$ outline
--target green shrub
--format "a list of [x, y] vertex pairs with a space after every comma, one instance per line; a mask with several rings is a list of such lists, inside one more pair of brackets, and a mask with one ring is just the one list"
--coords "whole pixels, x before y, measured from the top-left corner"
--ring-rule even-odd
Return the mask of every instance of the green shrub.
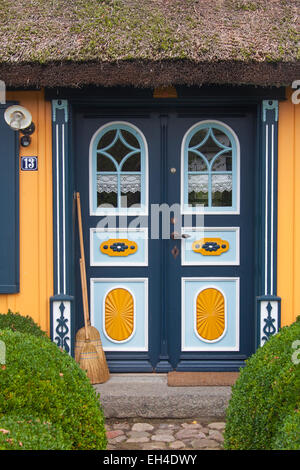
[[294, 412], [286, 417], [283, 422], [283, 424], [278, 431], [272, 443], [272, 450], [300, 450], [300, 412], [299, 410], [296, 412]]
[[62, 430], [59, 426], [54, 426], [46, 420], [42, 420], [38, 418], [34, 418], [10, 415], [7, 415], [0, 419], [0, 450], [69, 450], [73, 447], [68, 436], [64, 435]]
[[13, 331], [18, 331], [22, 333], [29, 333], [34, 335], [43, 337], [48, 338], [45, 332], [41, 330], [41, 329], [34, 321], [30, 316], [23, 316], [18, 313], [14, 313], [9, 310], [7, 314], [0, 314], [0, 330], [5, 329], [9, 329]]
[[0, 368], [0, 418], [5, 414], [29, 415], [35, 417], [45, 417], [54, 425], [61, 426], [64, 433], [70, 437], [73, 449], [104, 449], [106, 445], [106, 439], [103, 414], [99, 400], [85, 373], [69, 355], [61, 350], [53, 343], [26, 333], [13, 332], [4, 329], [0, 333], [0, 339], [6, 343], [6, 365]]
[[232, 396], [227, 411], [227, 419], [224, 445], [225, 449], [271, 449], [273, 440], [283, 425], [283, 421], [288, 414], [292, 414], [300, 408], [300, 364], [293, 363], [292, 356], [295, 351], [292, 346], [293, 342], [300, 339], [300, 320], [290, 326], [282, 328], [278, 334], [270, 338], [247, 362], [232, 390]]

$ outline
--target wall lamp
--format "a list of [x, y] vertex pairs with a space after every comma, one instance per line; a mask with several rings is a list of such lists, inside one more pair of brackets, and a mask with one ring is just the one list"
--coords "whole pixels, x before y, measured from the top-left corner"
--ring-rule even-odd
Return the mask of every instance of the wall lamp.
[[20, 131], [23, 135], [20, 140], [21, 146], [26, 147], [30, 146], [31, 140], [31, 136], [35, 130], [35, 126], [32, 121], [32, 117], [30, 112], [25, 108], [18, 105], [14, 105], [7, 108], [4, 114], [4, 118], [6, 122], [12, 129], [16, 131]]

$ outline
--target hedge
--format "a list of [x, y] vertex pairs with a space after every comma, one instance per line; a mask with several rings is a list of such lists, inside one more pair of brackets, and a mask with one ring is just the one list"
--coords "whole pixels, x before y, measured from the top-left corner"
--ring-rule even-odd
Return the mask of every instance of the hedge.
[[[284, 428], [284, 421], [288, 415], [294, 415], [300, 408], [300, 365], [292, 361], [292, 356], [295, 351], [292, 346], [296, 340], [300, 340], [300, 323], [299, 318], [297, 322], [288, 327], [282, 328], [280, 332], [268, 340], [247, 362], [232, 390], [232, 397], [228, 405], [224, 445], [225, 449], [274, 449], [277, 434]], [[297, 446], [295, 442], [289, 441], [290, 448]]]
[[22, 333], [29, 333], [41, 337], [48, 338], [46, 334], [34, 321], [30, 316], [23, 316], [18, 313], [14, 313], [9, 309], [8, 313], [2, 314], [0, 312], [0, 330], [5, 329], [9, 329], [13, 331], [18, 331]]
[[107, 441], [105, 433], [103, 412], [99, 401], [99, 397], [90, 383], [85, 373], [69, 355], [60, 349], [53, 343], [41, 337], [37, 337], [27, 333], [14, 332], [3, 329], [0, 333], [0, 339], [6, 343], [6, 365], [0, 368], [0, 418], [7, 414], [28, 415], [34, 417], [44, 417], [55, 426], [60, 426], [64, 434], [70, 437], [72, 444], [72, 449], [105, 449]]
[[284, 419], [283, 424], [279, 430], [278, 430], [276, 435], [272, 442], [272, 448], [275, 450], [300, 450], [300, 409], [290, 414]]
[[0, 450], [69, 450], [73, 447], [70, 438], [65, 434], [63, 432], [61, 428], [53, 425], [45, 419], [27, 417], [11, 415], [6, 415], [0, 419]]

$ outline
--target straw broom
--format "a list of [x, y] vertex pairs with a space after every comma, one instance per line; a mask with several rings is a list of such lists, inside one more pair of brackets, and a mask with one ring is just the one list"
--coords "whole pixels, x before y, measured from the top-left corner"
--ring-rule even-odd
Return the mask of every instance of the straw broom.
[[[89, 335], [90, 331], [87, 321], [88, 315], [88, 306], [86, 285], [84, 283], [84, 269], [83, 260], [80, 258], [80, 268], [82, 288], [84, 319], [85, 325], [83, 329], [85, 333], [85, 340], [80, 352], [79, 364], [81, 368], [87, 372], [87, 375], [92, 384], [103, 383], [109, 379], [109, 372], [104, 352], [103, 351], [100, 338], [96, 347], [95, 341], [92, 341]], [[98, 352], [99, 349], [100, 355]]]
[[80, 353], [80, 358], [79, 363], [81, 368], [86, 371], [87, 375], [90, 380], [92, 384], [101, 383], [102, 379], [102, 372], [99, 357], [95, 347], [91, 341], [89, 335], [89, 331], [87, 322], [86, 299], [84, 289], [85, 289], [83, 271], [84, 271], [83, 262], [80, 258], [80, 266], [81, 280], [83, 296], [84, 319], [85, 325], [84, 329], [85, 331], [85, 341]]
[[78, 331], [76, 335], [75, 350], [75, 360], [79, 363], [81, 367], [87, 370], [87, 361], [96, 361], [95, 352], [97, 353], [100, 370], [97, 371], [97, 368], [94, 364], [95, 373], [90, 372], [88, 375], [93, 383], [103, 383], [107, 381], [110, 375], [104, 351], [103, 350], [99, 331], [95, 327], [91, 326], [89, 318], [89, 312], [87, 290], [86, 274], [83, 239], [80, 199], [79, 192], [76, 196], [77, 201], [78, 219], [80, 246], [81, 254], [80, 265], [81, 283], [85, 326]]

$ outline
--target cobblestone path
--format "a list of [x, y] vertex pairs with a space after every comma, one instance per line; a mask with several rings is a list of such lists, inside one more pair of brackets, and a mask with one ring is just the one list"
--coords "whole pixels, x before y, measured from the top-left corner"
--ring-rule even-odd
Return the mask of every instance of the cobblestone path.
[[204, 421], [199, 419], [190, 420], [168, 419], [163, 420], [153, 419], [125, 419], [106, 419], [106, 427], [108, 442], [107, 450], [203, 450], [221, 450], [223, 447], [223, 433], [225, 426], [225, 421], [208, 420]]

